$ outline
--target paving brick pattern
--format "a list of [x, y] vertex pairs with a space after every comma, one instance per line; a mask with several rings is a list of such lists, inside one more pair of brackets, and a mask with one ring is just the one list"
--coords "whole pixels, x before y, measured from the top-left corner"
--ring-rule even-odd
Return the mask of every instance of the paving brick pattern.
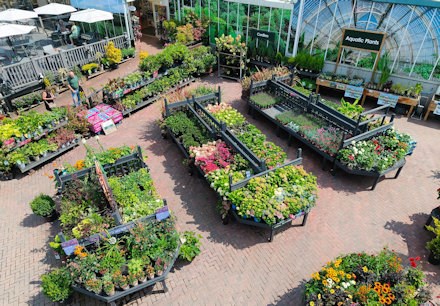
[[[215, 208], [216, 196], [203, 179], [189, 175], [176, 146], [169, 140], [162, 139], [156, 121], [160, 117], [161, 105], [156, 103], [125, 119], [114, 134], [100, 137], [105, 147], [140, 144], [148, 158], [147, 162], [159, 194], [166, 199], [178, 218], [179, 230], [194, 230], [203, 236], [203, 252], [190, 264], [179, 263], [168, 277], [168, 293], [156, 293], [146, 290], [123, 302], [131, 305], [302, 305], [303, 282], [315, 271], [328, 261], [342, 253], [365, 251], [375, 252], [386, 246], [401, 254], [404, 259], [410, 256], [423, 256], [422, 265], [434, 290], [434, 301], [440, 302], [435, 296], [440, 293], [439, 269], [426, 263], [427, 253], [424, 246], [430, 235], [422, 229], [428, 213], [438, 204], [435, 191], [440, 185], [440, 129], [440, 121], [423, 122], [399, 118], [395, 122], [399, 130], [411, 133], [418, 140], [418, 146], [397, 180], [387, 179], [380, 182], [374, 191], [369, 191], [371, 179], [341, 174], [334, 177], [322, 170], [318, 156], [306, 148], [303, 152], [305, 169], [317, 175], [320, 189], [317, 207], [312, 210], [306, 227], [292, 227], [278, 234], [272, 243], [267, 243], [268, 232], [234, 223], [223, 225]], [[30, 174], [7, 182], [0, 182], [0, 305], [51, 305], [40, 291], [40, 275], [57, 264], [47, 244], [59, 229], [56, 223], [50, 224], [33, 215], [28, 204], [39, 192], [54, 194], [54, 184], [49, 177], [53, 169], [67, 162], [73, 163], [85, 156], [85, 149], [80, 146]], [[240, 99], [241, 88], [238, 83], [220, 80], [212, 76], [202, 82], [222, 86], [224, 101], [230, 103], [246, 114], [246, 104]], [[269, 138], [288, 152], [289, 158], [295, 158], [299, 142], [287, 147], [287, 139], [275, 137], [274, 126], [257, 117], [249, 120], [265, 132]], [[136, 60], [122, 65], [121, 69], [88, 81], [85, 86], [98, 86], [116, 75], [122, 75], [136, 67]], [[75, 294], [72, 305], [101, 305], [92, 300]], [[70, 96], [64, 93], [59, 99], [60, 104], [70, 103]], [[144, 45], [151, 53], [155, 52], [153, 47]], [[92, 138], [89, 143], [96, 146]], [[153, 289], [161, 289], [160, 284]]]

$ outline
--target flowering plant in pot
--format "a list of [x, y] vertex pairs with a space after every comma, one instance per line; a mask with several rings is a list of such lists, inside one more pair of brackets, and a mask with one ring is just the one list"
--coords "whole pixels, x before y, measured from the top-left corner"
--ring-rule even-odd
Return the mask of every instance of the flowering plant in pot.
[[115, 294], [115, 286], [114, 281], [111, 274], [107, 273], [103, 275], [102, 280], [102, 286], [104, 291], [106, 295], [111, 296]]
[[149, 265], [148, 265], [146, 269], [146, 273], [147, 277], [149, 280], [154, 279], [155, 275], [155, 271], [153, 266]]
[[96, 294], [100, 294], [102, 290], [102, 286], [103, 284], [101, 280], [102, 279], [95, 278], [94, 278], [87, 280], [85, 283], [85, 288], [89, 291], [93, 292]]

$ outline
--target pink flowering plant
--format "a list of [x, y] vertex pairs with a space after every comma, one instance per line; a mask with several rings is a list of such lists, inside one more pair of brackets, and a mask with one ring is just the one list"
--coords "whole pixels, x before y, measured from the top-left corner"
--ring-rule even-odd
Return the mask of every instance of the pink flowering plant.
[[209, 142], [205, 144], [200, 147], [191, 147], [190, 150], [191, 155], [195, 160], [195, 164], [199, 166], [205, 174], [218, 169], [228, 168], [234, 161], [234, 156], [231, 151], [223, 141], [217, 140], [218, 141]]

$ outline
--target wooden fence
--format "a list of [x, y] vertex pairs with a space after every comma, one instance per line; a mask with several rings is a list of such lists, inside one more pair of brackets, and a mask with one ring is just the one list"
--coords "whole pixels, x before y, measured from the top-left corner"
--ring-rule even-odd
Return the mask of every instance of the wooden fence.
[[104, 48], [109, 41], [113, 41], [117, 48], [125, 48], [129, 46], [129, 42], [126, 37], [122, 35], [105, 40], [66, 50], [62, 50], [55, 54], [29, 58], [31, 61], [24, 61], [6, 66], [0, 67], [0, 75], [4, 81], [9, 81], [13, 90], [16, 90], [37, 84], [40, 80], [40, 76], [50, 72], [56, 74], [58, 73], [59, 69], [64, 68], [69, 69], [75, 66], [86, 64], [94, 60], [97, 52], [104, 54], [105, 52]]

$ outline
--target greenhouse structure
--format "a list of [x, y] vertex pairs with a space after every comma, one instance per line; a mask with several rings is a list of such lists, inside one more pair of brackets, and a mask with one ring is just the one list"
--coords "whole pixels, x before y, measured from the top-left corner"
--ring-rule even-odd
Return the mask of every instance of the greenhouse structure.
[[[391, 74], [400, 78], [419, 79], [424, 82], [424, 87], [435, 89], [435, 83], [440, 80], [440, 61], [439, 50], [440, 20], [439, 3], [435, 1], [386, 0], [306, 0], [302, 1], [254, 0], [169, 0], [170, 17], [181, 21], [192, 10], [198, 15], [212, 21], [208, 31], [212, 44], [215, 37], [231, 34], [244, 36], [249, 48], [256, 45], [256, 31], [266, 31], [270, 36], [269, 42], [264, 41], [271, 52], [294, 56], [300, 51], [324, 56], [326, 63], [324, 70], [332, 71], [337, 60], [344, 29], [375, 32], [385, 34], [381, 54], [387, 54], [391, 60]], [[338, 72], [364, 76], [369, 74], [374, 67], [376, 55], [367, 49], [357, 50], [342, 48], [339, 58], [340, 67]]]

